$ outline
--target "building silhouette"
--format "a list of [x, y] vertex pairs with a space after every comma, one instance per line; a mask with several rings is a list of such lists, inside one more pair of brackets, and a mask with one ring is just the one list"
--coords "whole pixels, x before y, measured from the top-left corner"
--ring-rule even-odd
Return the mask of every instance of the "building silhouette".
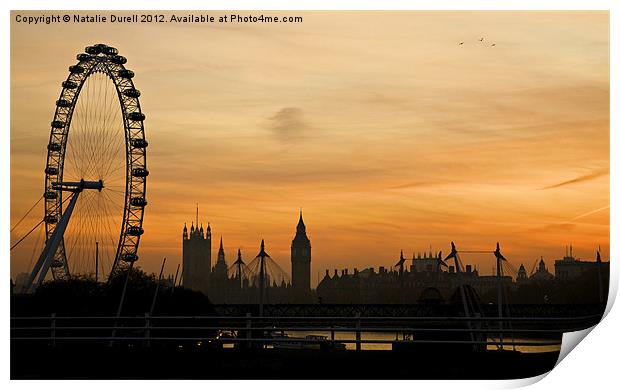
[[[440, 266], [441, 256], [441, 252], [437, 253], [433, 255], [431, 252], [422, 254], [418, 252], [417, 255], [413, 254], [412, 261], [411, 272], [438, 272]], [[405, 261], [401, 250], [401, 259], [404, 264], [404, 259]]]
[[554, 279], [554, 277], [548, 270], [544, 261], [542, 257], [541, 256], [540, 262], [539, 260], [538, 266], [535, 272], [530, 276], [529, 280], [534, 281], [550, 281]]
[[[477, 269], [468, 263], [458, 273], [453, 265], [447, 266], [441, 260], [441, 253], [428, 253], [413, 255], [411, 259], [405, 259], [402, 253], [395, 269], [391, 269], [381, 266], [376, 270], [373, 266], [359, 271], [355, 267], [351, 273], [348, 269], [330, 271], [326, 270], [316, 289], [316, 298], [319, 303], [328, 304], [425, 304], [429, 302], [447, 303], [461, 285], [469, 286], [486, 303], [495, 302], [497, 298], [498, 279], [496, 274], [480, 275]], [[607, 296], [609, 276], [609, 262], [602, 261], [598, 252], [596, 261], [587, 261], [575, 259], [571, 254], [555, 262], [556, 274], [552, 274], [548, 269], [543, 259], [537, 260], [537, 268], [529, 276], [522, 263], [514, 276], [504, 274], [501, 279], [501, 285], [504, 292], [504, 303], [604, 303]], [[404, 266], [407, 261], [411, 261], [410, 266]]]
[[[311, 290], [311, 245], [301, 211], [291, 246], [291, 279], [278, 262], [267, 254], [263, 240], [257, 255], [247, 264], [243, 260], [241, 250], [237, 250], [236, 260], [229, 266], [226, 261], [225, 247], [221, 236], [216, 262], [211, 267], [211, 245], [212, 233], [210, 224], [204, 231], [197, 217], [189, 229], [184, 224], [183, 233], [183, 270], [181, 275], [182, 285], [186, 288], [205, 293], [214, 304], [257, 304], [261, 299], [266, 304], [316, 303], [331, 304], [410, 304], [434, 302], [439, 303], [449, 301], [459, 286], [467, 285], [486, 302], [492, 302], [497, 298], [498, 280], [497, 275], [480, 275], [476, 267], [469, 264], [461, 265], [460, 271], [444, 262], [441, 252], [419, 252], [406, 259], [402, 251], [394, 269], [380, 266], [377, 273], [373, 267], [359, 271], [355, 268], [351, 274], [348, 269], [334, 271], [332, 275], [327, 271], [315, 290]], [[580, 302], [604, 302], [607, 295], [610, 263], [601, 261], [599, 252], [596, 261], [586, 261], [572, 257], [572, 247], [565, 257], [555, 262], [555, 275], [550, 272], [543, 259], [537, 260], [536, 268], [529, 275], [522, 263], [513, 276], [502, 274], [501, 285], [505, 290], [504, 301], [511, 299], [515, 302], [529, 303], [548, 302], [562, 303], [574, 300], [573, 292], [578, 290]]]
[[223, 238], [220, 237], [219, 249], [215, 266], [212, 268], [210, 278], [208, 291], [210, 299], [214, 301], [219, 301], [224, 299], [226, 293], [228, 278], [228, 267], [225, 258], [225, 254], [223, 244]]
[[[229, 267], [226, 261], [225, 250], [222, 237], [220, 237], [220, 244], [215, 264], [211, 268], [211, 242], [212, 232], [209, 224], [204, 232], [202, 226], [196, 227], [192, 224], [189, 233], [186, 224], [183, 229], [183, 262], [182, 285], [186, 288], [202, 292], [207, 295], [213, 303], [258, 303], [260, 294], [260, 272], [257, 266], [256, 258], [248, 264], [243, 261], [240, 248], [237, 252], [237, 259]], [[311, 271], [310, 266], [311, 254], [310, 241], [307, 236], [304, 222], [300, 212], [296, 233], [291, 246], [291, 263], [296, 282], [296, 289], [292, 286], [287, 274], [277, 263], [266, 254], [263, 240], [258, 256], [265, 253], [266, 260], [264, 267], [263, 283], [265, 303], [307, 303], [312, 302], [312, 292], [310, 286], [310, 279]], [[199, 223], [197, 214], [195, 226]]]
[[183, 230], [183, 251], [182, 256], [183, 260], [182, 273], [182, 283], [183, 287], [208, 294], [211, 265], [211, 229], [209, 223], [205, 232], [201, 224], [198, 228], [198, 210], [197, 208], [196, 223], [196, 227], [192, 224], [189, 233], [185, 223]]
[[227, 276], [227, 270], [228, 268], [226, 263], [222, 237], [221, 236], [219, 247], [217, 259], [216, 263], [212, 271], [213, 272], [212, 277], [213, 280], [221, 279], [225, 279]]
[[525, 282], [528, 278], [528, 276], [525, 268], [523, 264], [521, 264], [518, 270], [517, 279], [516, 277], [516, 282], [519, 283]]
[[[427, 299], [429, 294], [429, 288], [433, 291], [433, 300], [439, 302], [446, 302], [453, 294], [460, 285], [467, 285], [482, 295], [496, 291], [497, 279], [496, 275], [479, 275], [478, 270], [467, 264], [460, 274], [456, 272], [454, 266], [449, 266], [445, 271], [439, 266], [440, 254], [424, 253], [413, 257], [411, 267], [406, 267], [399, 261], [397, 270], [390, 270], [383, 266], [379, 267], [378, 272], [373, 266], [359, 271], [356, 267], [351, 274], [346, 268], [340, 272], [336, 268], [332, 275], [327, 269], [325, 275], [318, 285], [316, 291], [316, 295], [319, 302], [327, 304], [412, 304], [421, 303]], [[511, 276], [502, 276], [503, 284], [509, 288], [512, 284]]]
[[596, 272], [603, 272], [609, 274], [609, 262], [601, 262], [600, 252], [597, 252], [597, 257], [596, 261], [585, 261], [574, 257], [572, 253], [572, 245], [569, 253], [561, 259], [555, 261], [555, 275], [559, 280], [568, 281], [576, 279], [585, 274]]
[[306, 232], [306, 227], [304, 223], [301, 211], [300, 210], [299, 220], [296, 229], [296, 233], [291, 244], [291, 277], [292, 287], [297, 300], [305, 301], [310, 299], [311, 288], [310, 284], [311, 272], [311, 244]]

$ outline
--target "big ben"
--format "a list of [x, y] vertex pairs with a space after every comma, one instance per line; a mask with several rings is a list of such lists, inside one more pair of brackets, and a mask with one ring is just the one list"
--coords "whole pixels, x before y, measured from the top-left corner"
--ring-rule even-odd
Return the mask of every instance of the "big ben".
[[311, 245], [306, 233], [306, 229], [301, 212], [300, 212], [299, 221], [297, 225], [295, 238], [292, 240], [291, 251], [292, 275], [292, 287], [300, 298], [305, 298], [309, 296], [310, 290], [311, 262]]

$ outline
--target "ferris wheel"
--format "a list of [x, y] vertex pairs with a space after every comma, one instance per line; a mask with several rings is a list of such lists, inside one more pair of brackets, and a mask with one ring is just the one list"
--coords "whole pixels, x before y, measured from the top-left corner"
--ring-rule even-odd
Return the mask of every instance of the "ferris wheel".
[[32, 271], [28, 285], [37, 285], [43, 281], [50, 268], [55, 280], [69, 279], [72, 274], [85, 274], [94, 269], [95, 273], [110, 276], [132, 265], [138, 258], [138, 248], [143, 230], [144, 209], [147, 204], [146, 195], [147, 168], [146, 153], [148, 143], [145, 138], [144, 125], [145, 116], [141, 110], [139, 99], [141, 93], [133, 84], [134, 72], [125, 68], [126, 58], [118, 54], [117, 48], [102, 44], [85, 47], [85, 52], [77, 55], [78, 63], [69, 67], [69, 75], [63, 83], [60, 97], [56, 102], [47, 151], [44, 194], [45, 208], [44, 218], [46, 245]]

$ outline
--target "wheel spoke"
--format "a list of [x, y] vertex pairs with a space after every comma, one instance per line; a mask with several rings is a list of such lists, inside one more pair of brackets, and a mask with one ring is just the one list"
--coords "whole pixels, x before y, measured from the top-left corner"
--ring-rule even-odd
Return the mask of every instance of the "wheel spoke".
[[[131, 132], [125, 119], [140, 106], [137, 97], [123, 97], [122, 91], [134, 88], [132, 80], [121, 75], [125, 68], [114, 60], [117, 56], [115, 50], [103, 45], [87, 47], [88, 56], [79, 59], [83, 71], [71, 75], [66, 83], [74, 83], [76, 88], [64, 87], [60, 98], [71, 102], [71, 107], [57, 110], [53, 120], [67, 124], [60, 130], [52, 129], [51, 139], [65, 144], [58, 150], [49, 149], [47, 167], [57, 168], [59, 174], [46, 170], [46, 191], [57, 191], [60, 195], [45, 202], [47, 216], [56, 210], [63, 211], [62, 202], [67, 196], [53, 187], [53, 182], [103, 181], [103, 188], [81, 189], [73, 213], [64, 233], [62, 246], [64, 250], [59, 249], [55, 258], [64, 263], [64, 268], [74, 274], [94, 275], [96, 250], [98, 246], [99, 272], [103, 279], [104, 271], [112, 272], [121, 246], [126, 253], [136, 253], [138, 240], [130, 240], [128, 246], [124, 246], [125, 238], [123, 232], [126, 225], [124, 217], [140, 215], [139, 227], [141, 226], [142, 206], [133, 206], [128, 202], [131, 197], [144, 197], [145, 178], [134, 179], [129, 173], [134, 167], [146, 169], [145, 151], [136, 151], [130, 146], [131, 134], [136, 135], [135, 120]], [[48, 241], [62, 215], [54, 213], [55, 219], [46, 220], [46, 232]], [[60, 268], [52, 268], [54, 276], [65, 277]], [[142, 125], [140, 121], [139, 134], [144, 138]], [[132, 221], [132, 227], [138, 222]]]

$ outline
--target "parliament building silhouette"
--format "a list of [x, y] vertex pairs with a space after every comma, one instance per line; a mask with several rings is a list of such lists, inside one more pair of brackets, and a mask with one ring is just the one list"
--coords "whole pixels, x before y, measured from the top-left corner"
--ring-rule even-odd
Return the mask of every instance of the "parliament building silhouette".
[[[209, 223], [205, 230], [199, 222], [197, 210], [195, 227], [193, 223], [188, 230], [186, 223], [183, 229], [183, 261], [181, 281], [183, 287], [206, 294], [213, 303], [223, 303], [242, 304], [259, 303], [259, 276], [258, 257], [246, 264], [239, 248], [237, 252], [237, 259], [229, 266], [226, 260], [223, 241], [221, 236], [216, 262], [212, 267], [212, 230]], [[291, 245], [291, 278], [267, 255], [265, 267], [265, 303], [309, 303], [313, 301], [310, 283], [311, 271], [311, 244], [306, 232], [306, 227], [300, 210], [296, 232]], [[263, 240], [260, 253], [265, 253]]]
[[[183, 227], [183, 271], [181, 275], [181, 283], [183, 287], [205, 293], [214, 304], [258, 304], [260, 299], [260, 275], [263, 268], [264, 304], [312, 303], [335, 304], [410, 304], [447, 303], [451, 301], [459, 285], [468, 285], [478, 294], [483, 302], [495, 302], [498, 280], [496, 275], [480, 275], [476, 267], [466, 263], [458, 275], [453, 265], [441, 269], [442, 253], [419, 253], [406, 260], [401, 250], [400, 259], [393, 267], [379, 267], [378, 272], [372, 267], [350, 273], [348, 269], [344, 269], [339, 273], [336, 268], [331, 276], [328, 269], [318, 283], [316, 290], [311, 290], [311, 245], [301, 211], [291, 246], [291, 278], [268, 254], [263, 239], [258, 254], [249, 262], [244, 261], [240, 248], [234, 262], [229, 265], [226, 260], [223, 241], [220, 236], [217, 258], [212, 267], [212, 229], [208, 223], [206, 229], [199, 223], [197, 211], [195, 225]], [[609, 262], [602, 262], [598, 251], [596, 261], [585, 261], [572, 256], [572, 245], [564, 258], [555, 261], [555, 275], [550, 273], [543, 259], [537, 260], [537, 266], [529, 275], [522, 263], [514, 276], [503, 275], [501, 279], [508, 298], [512, 297], [514, 303], [568, 303], [576, 300], [569, 292], [579, 290], [579, 301], [590, 302], [602, 302], [606, 296], [609, 277]], [[411, 266], [404, 265], [409, 261]]]

